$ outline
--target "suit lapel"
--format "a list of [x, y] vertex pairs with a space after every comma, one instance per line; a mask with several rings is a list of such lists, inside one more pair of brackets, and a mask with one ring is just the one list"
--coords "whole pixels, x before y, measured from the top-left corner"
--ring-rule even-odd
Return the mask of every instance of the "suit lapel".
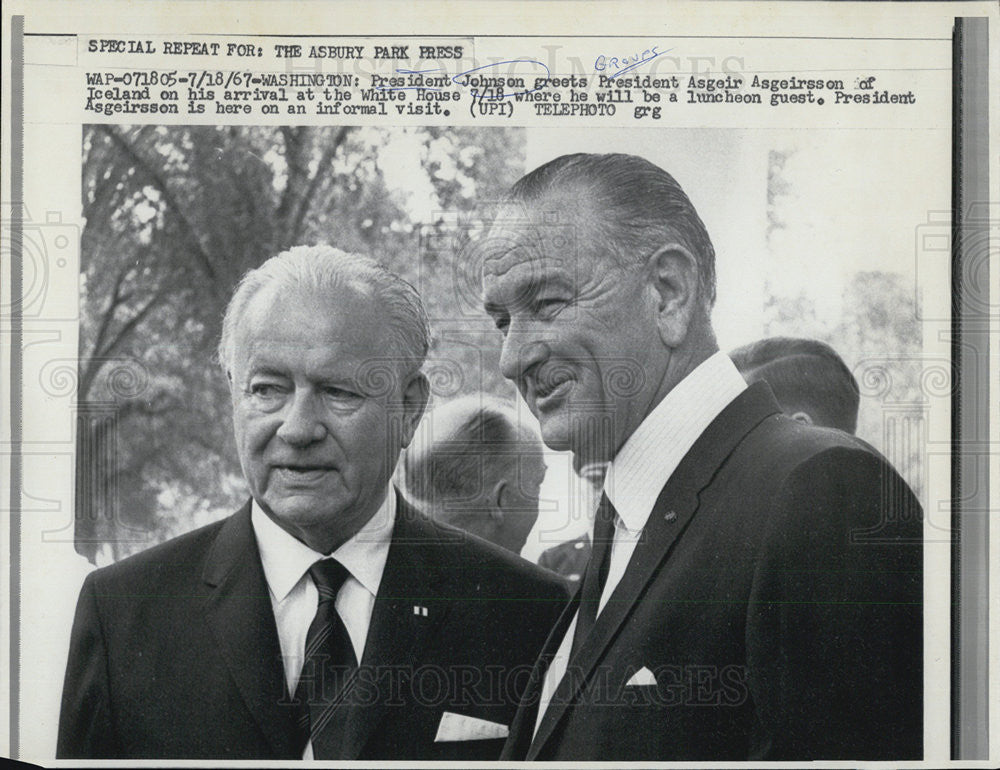
[[622, 579], [613, 591], [587, 639], [569, 665], [580, 669], [581, 676], [565, 676], [556, 690], [526, 757], [529, 761], [536, 758], [566, 710], [576, 698], [605, 651], [615, 638], [650, 582], [697, 511], [699, 493], [709, 484], [719, 468], [750, 430], [767, 417], [780, 411], [769, 387], [761, 383], [750, 387], [726, 407], [705, 430], [679, 464], [660, 493]]
[[[448, 558], [451, 550], [448, 542], [442, 542], [442, 532], [419, 514], [397, 493], [397, 509], [392, 538], [366, 641], [361, 668], [373, 677], [376, 693], [399, 692], [414, 666], [425, 660], [424, 649], [449, 612], [452, 592], [448, 584]], [[343, 759], [358, 759], [370, 736], [384, 715], [387, 700], [380, 696], [374, 703], [361, 697], [352, 704], [351, 693], [345, 697], [346, 723]], [[397, 677], [398, 681], [390, 682], [389, 677]], [[353, 689], [365, 686], [358, 682]]]
[[250, 517], [250, 502], [224, 523], [207, 557], [203, 578], [211, 588], [204, 605], [207, 620], [218, 641], [230, 673], [246, 705], [277, 757], [296, 757], [294, 709], [288, 704], [281, 652], [272, 608]]
[[542, 651], [531, 672], [528, 683], [521, 698], [521, 702], [510, 729], [510, 735], [501, 755], [500, 760], [513, 760], [524, 759], [527, 754], [534, 734], [542, 688], [547, 671], [565, 636], [569, 627], [579, 608], [581, 587], [579, 587], [557, 621], [542, 647]]

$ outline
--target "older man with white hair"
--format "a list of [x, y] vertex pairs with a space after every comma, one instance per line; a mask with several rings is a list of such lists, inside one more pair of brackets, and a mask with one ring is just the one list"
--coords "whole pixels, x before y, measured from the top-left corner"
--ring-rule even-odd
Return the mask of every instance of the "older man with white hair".
[[231, 391], [237, 450], [252, 499], [230, 517], [89, 575], [80, 596], [64, 690], [58, 750], [60, 758], [388, 759], [461, 760], [497, 758], [525, 682], [524, 667], [532, 662], [566, 598], [557, 580], [531, 565], [418, 514], [389, 483], [402, 449], [409, 443], [426, 404], [429, 386], [420, 369], [428, 348], [428, 324], [415, 289], [368, 258], [348, 255], [328, 247], [298, 247], [274, 257], [242, 278], [225, 314], [219, 354]]

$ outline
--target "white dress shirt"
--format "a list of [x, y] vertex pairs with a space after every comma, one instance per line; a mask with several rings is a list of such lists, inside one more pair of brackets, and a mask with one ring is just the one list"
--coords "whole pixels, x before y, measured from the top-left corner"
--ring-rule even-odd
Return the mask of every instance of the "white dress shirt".
[[[748, 385], [727, 355], [717, 352], [704, 361], [670, 391], [630, 436], [608, 467], [603, 490], [618, 513], [606, 581], [598, 607], [598, 614], [602, 611], [624, 574], [658, 496], [680, 462], [708, 426]], [[535, 727], [536, 731], [558, 685], [566, 671], [577, 619], [574, 617], [545, 675]]]
[[[318, 592], [308, 572], [313, 563], [328, 556], [313, 550], [280, 527], [253, 501], [251, 518], [274, 613], [289, 694], [294, 693], [303, 664], [307, 633], [318, 608]], [[375, 601], [387, 558], [393, 529], [396, 505], [395, 491], [390, 484], [383, 504], [363, 527], [330, 555], [344, 566], [350, 574], [337, 595], [335, 607], [347, 630], [358, 661], [362, 659]], [[311, 743], [305, 748], [304, 759], [312, 759]]]

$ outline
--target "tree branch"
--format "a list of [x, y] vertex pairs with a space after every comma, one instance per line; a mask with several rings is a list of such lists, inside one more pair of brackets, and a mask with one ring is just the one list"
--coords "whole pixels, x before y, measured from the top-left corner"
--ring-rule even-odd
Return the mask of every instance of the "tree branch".
[[153, 297], [130, 318], [100, 352], [98, 357], [103, 358], [111, 355], [134, 328], [159, 304], [161, 300], [169, 291], [162, 289], [154, 293]]
[[291, 226], [288, 231], [288, 235], [291, 240], [298, 240], [301, 233], [301, 228], [320, 184], [325, 177], [324, 172], [326, 168], [332, 161], [336, 153], [344, 141], [348, 131], [348, 127], [340, 127], [334, 139], [325, 149], [318, 165], [308, 184], [305, 195], [301, 199]]
[[78, 384], [78, 399], [82, 400], [86, 399], [100, 364], [95, 362], [114, 317], [116, 309], [122, 304], [121, 288], [127, 275], [131, 269], [131, 265], [126, 263], [116, 277], [107, 307], [101, 318], [101, 322], [95, 337], [88, 363], [81, 372], [80, 380]]
[[162, 194], [164, 203], [174, 211], [192, 248], [196, 264], [209, 280], [210, 291], [214, 294], [219, 295], [218, 276], [210, 258], [204, 250], [193, 226], [159, 172], [151, 166], [121, 134], [114, 126], [101, 124], [96, 127], [107, 135], [117, 147], [129, 157], [140, 172], [148, 178]]
[[286, 184], [280, 201], [275, 213], [283, 231], [285, 230], [284, 224], [294, 204], [298, 188], [298, 179], [301, 175], [301, 129], [283, 126], [279, 129], [283, 139], [285, 148], [285, 160], [287, 168]]

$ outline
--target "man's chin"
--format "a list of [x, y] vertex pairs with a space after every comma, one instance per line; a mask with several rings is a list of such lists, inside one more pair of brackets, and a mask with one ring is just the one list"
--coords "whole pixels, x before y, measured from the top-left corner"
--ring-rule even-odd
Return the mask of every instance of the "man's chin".
[[323, 497], [308, 495], [302, 495], [278, 500], [264, 500], [264, 507], [272, 519], [287, 529], [335, 528], [336, 523], [344, 519], [349, 505], [339, 504], [329, 496]]
[[570, 449], [572, 442], [567, 419], [563, 416], [558, 414], [546, 415], [542, 414], [538, 416], [542, 440], [546, 446], [554, 451], [566, 451]]
[[546, 447], [554, 451], [562, 452], [569, 451], [583, 459], [581, 464], [602, 462], [607, 462], [613, 455], [610, 444], [611, 437], [603, 434], [599, 435], [593, 430], [572, 430], [567, 421], [551, 419], [540, 421], [542, 439]]

